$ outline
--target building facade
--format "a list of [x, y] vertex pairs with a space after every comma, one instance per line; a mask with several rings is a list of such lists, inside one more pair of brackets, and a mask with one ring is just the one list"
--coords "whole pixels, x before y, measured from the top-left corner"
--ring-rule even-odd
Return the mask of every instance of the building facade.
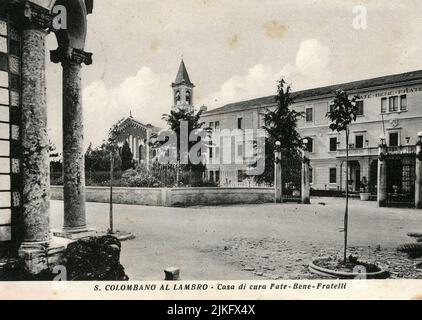
[[121, 148], [125, 142], [127, 142], [133, 156], [133, 160], [137, 163], [142, 164], [149, 164], [151, 160], [155, 157], [155, 151], [150, 145], [151, 139], [154, 135], [158, 133], [160, 129], [150, 124], [145, 124], [138, 120], [134, 119], [132, 115], [131, 115], [123, 121], [120, 126], [119, 131], [118, 144]]
[[[308, 139], [308, 149], [311, 162], [311, 188], [315, 190], [345, 190], [346, 186], [346, 143], [345, 134], [331, 131], [329, 127], [330, 122], [326, 115], [333, 103], [335, 91], [339, 89], [345, 90], [351, 95], [358, 95], [362, 98], [358, 102], [359, 111], [357, 121], [350, 126], [350, 138], [349, 145], [350, 151], [349, 190], [359, 192], [363, 184], [375, 191], [377, 182], [378, 148], [381, 137], [390, 148], [402, 148], [406, 146], [415, 146], [418, 132], [422, 130], [422, 71], [410, 72], [307, 90], [292, 93], [294, 100], [293, 109], [305, 115], [298, 123], [298, 129], [301, 136]], [[270, 96], [251, 100], [233, 103], [204, 113], [203, 121], [214, 130], [242, 130], [263, 128], [265, 110], [276, 108], [275, 96]], [[247, 165], [238, 162], [230, 164], [207, 164], [208, 177], [224, 185], [251, 185], [251, 178], [244, 175]], [[234, 147], [235, 159], [244, 158], [244, 146], [239, 145]], [[221, 158], [222, 150], [214, 151], [212, 156]]]

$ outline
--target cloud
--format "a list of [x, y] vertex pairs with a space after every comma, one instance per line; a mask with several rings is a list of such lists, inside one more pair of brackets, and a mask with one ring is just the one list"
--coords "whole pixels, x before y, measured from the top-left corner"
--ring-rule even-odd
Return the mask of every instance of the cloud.
[[121, 118], [128, 117], [131, 110], [133, 117], [146, 124], [151, 123], [155, 125], [162, 125], [162, 114], [169, 112], [171, 105], [171, 91], [169, 87], [170, 77], [165, 74], [161, 76], [148, 67], [142, 67], [135, 76], [127, 78], [116, 88], [107, 89], [103, 81], [97, 80], [84, 89], [83, 96], [85, 127], [86, 143], [92, 142], [95, 145], [99, 144], [106, 136], [109, 128]]
[[[142, 67], [135, 76], [127, 78], [118, 86], [114, 88], [108, 88], [102, 80], [97, 80], [91, 83], [83, 89], [84, 134], [84, 142], [86, 147], [92, 142], [95, 146], [100, 144], [107, 136], [109, 128], [120, 119], [129, 116], [131, 111], [134, 117], [146, 124], [151, 123], [158, 126], [162, 125], [161, 115], [169, 112], [171, 105], [171, 89], [169, 88], [170, 78], [167, 74], [161, 75], [157, 74], [150, 67]], [[49, 90], [49, 135], [60, 153], [62, 148], [61, 107], [61, 84], [54, 90]]]
[[292, 83], [293, 88], [296, 90], [326, 85], [330, 84], [332, 78], [332, 74], [329, 67], [331, 52], [330, 48], [319, 41], [315, 39], [309, 39], [301, 42], [300, 47], [297, 53], [295, 63], [294, 65], [287, 64], [281, 71], [280, 74], [287, 79], [288, 83]]
[[331, 50], [316, 39], [309, 39], [301, 42], [294, 64], [287, 64], [280, 70], [274, 70], [271, 66], [264, 64], [258, 64], [250, 68], [245, 75], [235, 75], [224, 82], [221, 86], [218, 92], [212, 94], [207, 98], [202, 102], [210, 108], [221, 106], [228, 103], [244, 100], [251, 99], [274, 94], [276, 90], [276, 82], [282, 77], [291, 84], [294, 90], [299, 90], [312, 87], [325, 85], [330, 83], [332, 76], [329, 69]]

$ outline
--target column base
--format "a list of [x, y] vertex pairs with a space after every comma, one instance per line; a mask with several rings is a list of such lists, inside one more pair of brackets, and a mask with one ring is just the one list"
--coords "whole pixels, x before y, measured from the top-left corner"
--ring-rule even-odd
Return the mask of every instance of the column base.
[[84, 227], [80, 228], [64, 228], [60, 230], [53, 230], [53, 234], [55, 237], [68, 239], [71, 240], [77, 240], [86, 238], [90, 237], [94, 237], [98, 234], [97, 233], [95, 229], [87, 228], [88, 227]]
[[28, 243], [22, 243], [22, 244], [18, 251], [19, 258], [24, 261], [25, 268], [29, 273], [33, 275], [37, 275], [46, 270], [50, 270], [61, 263], [63, 254], [69, 242], [69, 241], [63, 239], [53, 238], [50, 242]]

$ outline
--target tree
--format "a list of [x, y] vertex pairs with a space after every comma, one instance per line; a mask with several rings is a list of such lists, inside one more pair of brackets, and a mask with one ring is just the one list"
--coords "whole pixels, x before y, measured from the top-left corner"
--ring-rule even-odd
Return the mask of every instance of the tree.
[[341, 90], [337, 90], [335, 93], [335, 97], [333, 105], [331, 107], [330, 112], [327, 113], [327, 117], [331, 120], [330, 128], [332, 131], [345, 132], [346, 138], [346, 199], [344, 221], [344, 263], [348, 262], [347, 261], [348, 229], [348, 219], [349, 213], [348, 209], [349, 197], [349, 136], [350, 133], [349, 128], [350, 124], [356, 121], [358, 111], [358, 107], [356, 101], [361, 98], [359, 96], [355, 96], [350, 100], [347, 91]]
[[133, 168], [133, 155], [130, 149], [129, 143], [126, 140], [122, 148], [121, 153], [122, 171], [125, 171]]
[[291, 93], [291, 87], [282, 79], [278, 81], [276, 98], [277, 106], [274, 111], [269, 110], [267, 109], [263, 119], [265, 124], [263, 127], [267, 134], [265, 142], [265, 171], [263, 175], [257, 176], [254, 179], [259, 183], [272, 183], [274, 180], [274, 154], [277, 140], [281, 143], [280, 148], [284, 157], [295, 157], [299, 156], [299, 152], [302, 147], [302, 140], [297, 130], [297, 122], [299, 118], [303, 117], [303, 113], [289, 108], [294, 102]]
[[121, 161], [118, 144], [118, 140], [121, 133], [121, 125], [125, 119], [121, 119], [115, 124], [110, 128], [108, 138], [106, 145], [106, 150], [108, 150], [110, 155], [110, 186], [109, 219], [109, 227], [108, 234], [114, 234], [113, 208], [113, 194], [114, 172], [115, 167], [116, 169], [116, 164], [119, 165]]
[[[170, 130], [176, 134], [177, 138], [177, 146], [169, 146], [169, 148], [175, 148], [177, 153], [177, 162], [181, 161], [181, 138], [181, 121], [187, 122], [188, 136], [196, 130], [200, 131], [205, 131], [205, 134], [209, 134], [211, 130], [208, 128], [203, 128], [205, 123], [200, 121], [203, 112], [201, 109], [197, 112], [193, 109], [178, 108], [171, 111], [170, 114], [164, 114], [163, 118], [167, 123]], [[199, 177], [205, 170], [205, 166], [202, 162], [198, 164], [192, 163], [190, 157], [187, 164], [180, 166], [182, 170], [193, 172]], [[193, 147], [203, 150], [207, 147], [207, 142], [201, 139], [200, 141], [188, 141], [188, 152], [190, 152]], [[155, 148], [159, 147], [166, 143], [161, 141], [156, 143]]]

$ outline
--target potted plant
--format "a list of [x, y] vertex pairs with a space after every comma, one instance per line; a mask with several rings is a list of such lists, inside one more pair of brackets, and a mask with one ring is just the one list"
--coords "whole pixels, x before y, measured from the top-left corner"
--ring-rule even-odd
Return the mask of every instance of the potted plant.
[[361, 183], [360, 197], [361, 201], [369, 201], [370, 199], [371, 194], [369, 192], [368, 182], [366, 177], [363, 177]]

